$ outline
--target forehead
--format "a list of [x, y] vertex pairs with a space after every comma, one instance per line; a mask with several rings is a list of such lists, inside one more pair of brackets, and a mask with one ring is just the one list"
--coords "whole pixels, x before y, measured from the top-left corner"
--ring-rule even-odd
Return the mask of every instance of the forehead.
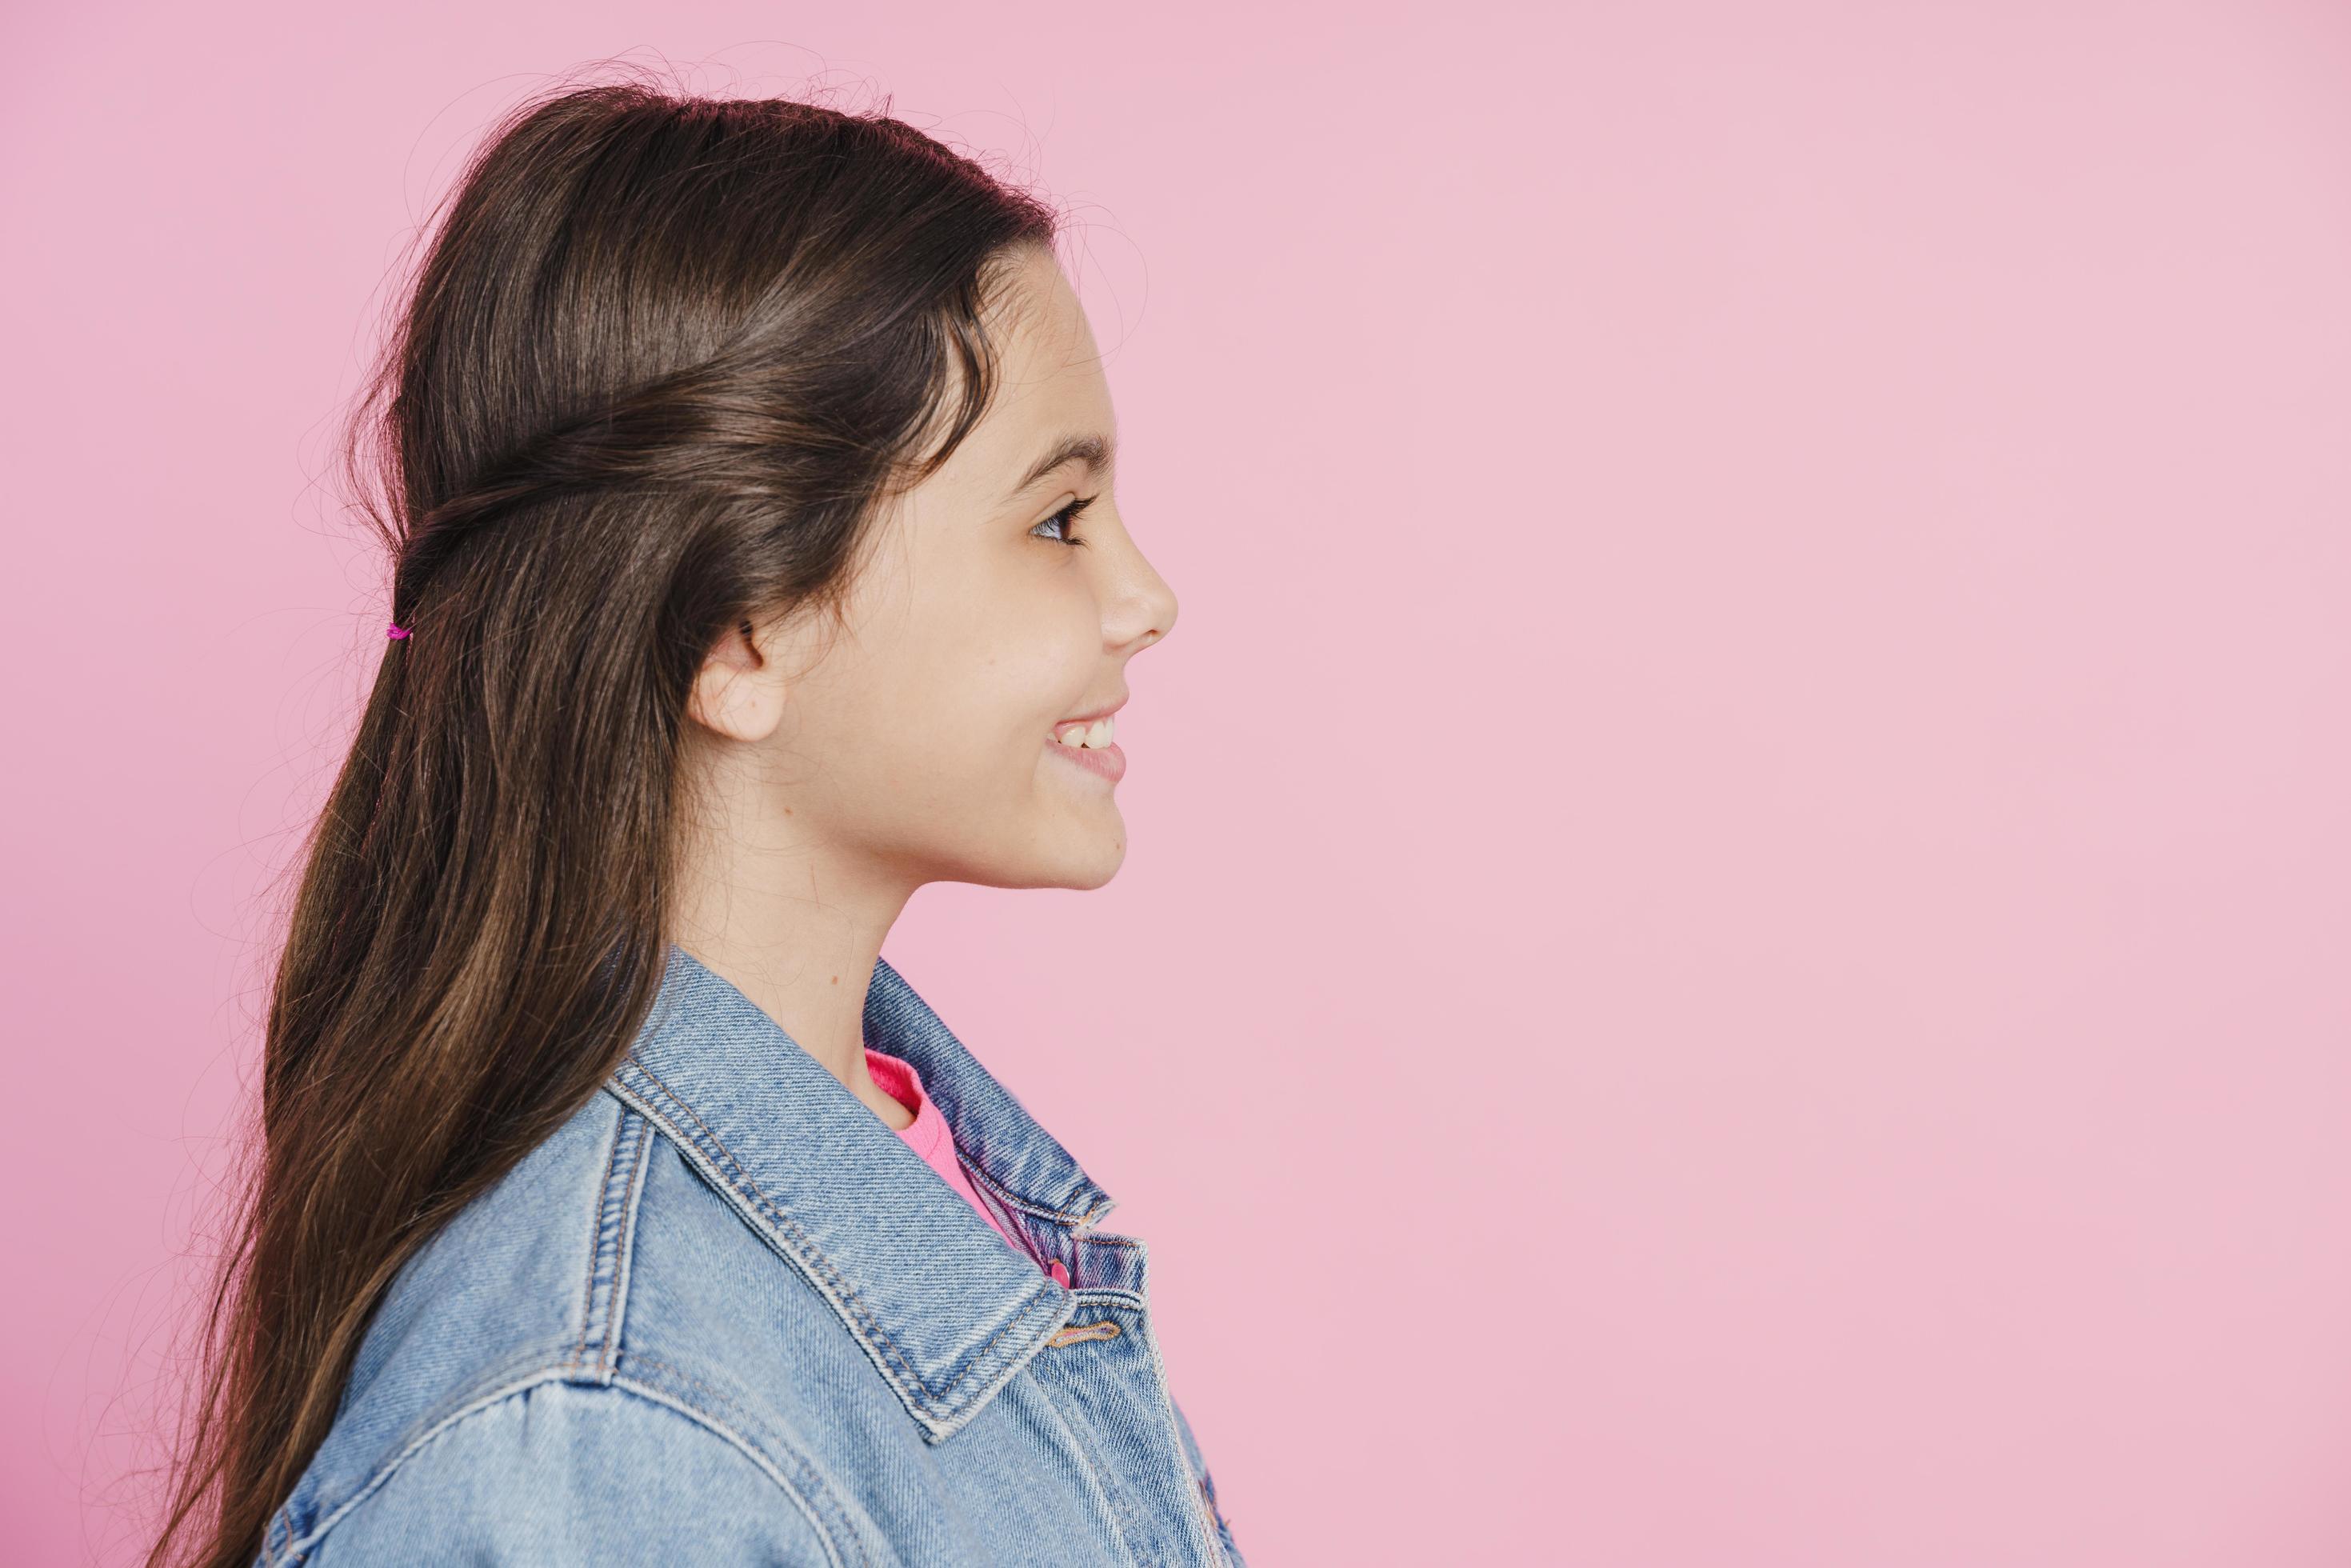
[[971, 457], [970, 472], [984, 473], [1000, 487], [1011, 484], [1061, 437], [1113, 434], [1113, 411], [1098, 349], [1080, 299], [1050, 254], [1031, 249], [999, 295], [987, 327], [999, 359], [999, 384], [987, 413], [947, 465], [952, 470]]
[[[1050, 251], [1029, 246], [1017, 267], [1005, 274], [982, 321], [998, 362], [998, 385], [986, 413], [937, 471], [890, 502], [893, 526], [875, 534], [904, 543], [967, 541], [981, 537], [974, 524], [1031, 509], [1058, 479], [1043, 477], [1018, 490], [1038, 464], [1073, 436], [1115, 437], [1114, 414], [1097, 350], [1081, 303]], [[955, 407], [964, 392], [960, 361], [950, 355], [949, 383], [942, 400], [946, 410]], [[1074, 463], [1055, 472], [1061, 484], [1079, 478], [1084, 470]]]

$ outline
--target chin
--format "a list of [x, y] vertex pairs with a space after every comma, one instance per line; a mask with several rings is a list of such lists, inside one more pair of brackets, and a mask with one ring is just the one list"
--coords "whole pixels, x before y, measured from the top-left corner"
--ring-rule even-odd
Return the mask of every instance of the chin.
[[995, 844], [991, 852], [980, 851], [935, 862], [922, 881], [956, 881], [977, 885], [1011, 889], [1058, 888], [1086, 891], [1104, 885], [1114, 877], [1125, 858], [1124, 825], [1114, 819], [1107, 826], [1064, 821], [1039, 831], [1018, 844]]
[[1123, 861], [1123, 842], [1118, 851], [1102, 861], [1098, 870], [1064, 884], [1074, 889], [1090, 890], [1105, 884], [1114, 877]]
[[998, 886], [1033, 888], [1048, 887], [1083, 891], [1103, 886], [1115, 876], [1124, 859], [1125, 841], [1123, 831], [1091, 844], [1071, 843], [1056, 853], [1041, 853], [1032, 858], [1030, 865], [1017, 870], [1013, 875], [990, 880]]
[[1104, 885], [1113, 878], [1123, 862], [1125, 845], [1123, 832], [1098, 844], [1080, 849], [1075, 847], [1052, 868], [1048, 880], [1042, 884], [1085, 891]]

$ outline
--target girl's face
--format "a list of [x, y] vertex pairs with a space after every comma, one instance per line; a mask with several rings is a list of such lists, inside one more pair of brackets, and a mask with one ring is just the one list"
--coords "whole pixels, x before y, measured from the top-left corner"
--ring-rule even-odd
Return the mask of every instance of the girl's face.
[[845, 632], [819, 621], [763, 630], [756, 656], [737, 633], [716, 653], [695, 693], [695, 716], [738, 744], [720, 747], [724, 810], [753, 850], [812, 856], [809, 873], [911, 888], [938, 879], [1001, 886], [1097, 887], [1113, 876], [1124, 856], [1124, 828], [1114, 797], [1122, 751], [1071, 754], [1054, 736], [1079, 716], [1097, 716], [1128, 700], [1127, 661], [1172, 629], [1177, 601], [1127, 534], [1112, 492], [1114, 413], [1083, 308], [1049, 251], [1031, 251], [995, 332], [1005, 379], [992, 408], [944, 466], [875, 522], [880, 533], [844, 607]]

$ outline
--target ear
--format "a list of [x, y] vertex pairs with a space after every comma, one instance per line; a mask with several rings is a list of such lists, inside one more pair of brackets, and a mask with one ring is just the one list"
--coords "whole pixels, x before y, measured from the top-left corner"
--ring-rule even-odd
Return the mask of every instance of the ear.
[[726, 632], [706, 657], [688, 697], [687, 716], [721, 737], [757, 742], [772, 733], [782, 719], [789, 693], [773, 645], [765, 643], [747, 620]]

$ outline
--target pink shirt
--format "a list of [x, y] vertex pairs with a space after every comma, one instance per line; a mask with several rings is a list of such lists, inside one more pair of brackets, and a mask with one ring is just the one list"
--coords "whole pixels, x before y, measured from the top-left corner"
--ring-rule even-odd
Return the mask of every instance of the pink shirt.
[[[896, 1130], [901, 1137], [1022, 1257], [1028, 1256], [1027, 1249], [1013, 1241], [993, 1212], [981, 1202], [957, 1158], [952, 1134], [946, 1119], [924, 1092], [918, 1071], [911, 1062], [869, 1048], [864, 1051], [872, 1081], [915, 1115], [909, 1126]], [[1066, 1287], [1070, 1282], [1066, 1269], [1056, 1260], [1047, 1271]]]

